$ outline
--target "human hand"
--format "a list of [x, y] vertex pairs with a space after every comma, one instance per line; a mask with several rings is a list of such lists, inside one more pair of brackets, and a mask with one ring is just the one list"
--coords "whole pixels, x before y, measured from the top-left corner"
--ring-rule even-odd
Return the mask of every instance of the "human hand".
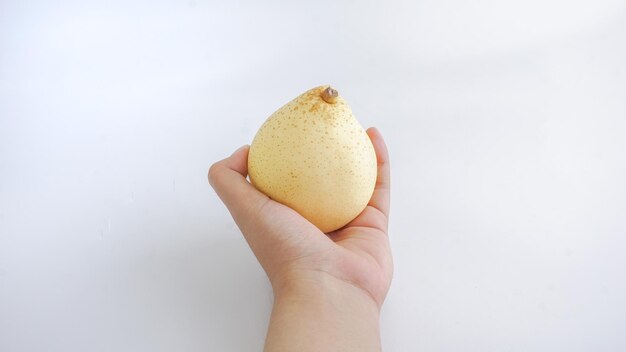
[[[378, 163], [377, 182], [370, 202], [360, 215], [341, 229], [325, 234], [291, 208], [272, 200], [246, 181], [248, 146], [241, 147], [229, 157], [212, 165], [209, 171], [209, 182], [228, 209], [272, 283], [276, 302], [307, 301], [318, 310], [328, 302], [319, 302], [318, 297], [322, 296], [344, 308], [355, 305], [351, 317], [357, 317], [362, 311], [369, 311], [364, 315], [375, 320], [391, 283], [393, 267], [387, 232], [390, 197], [390, 172], [388, 152], [381, 134], [374, 128], [369, 128], [367, 132], [374, 146]], [[280, 311], [276, 303], [271, 321], [282, 320]], [[297, 307], [289, 303], [289, 311], [306, 311], [299, 302]], [[273, 333], [271, 322], [268, 342]], [[367, 326], [377, 329], [377, 322]], [[357, 321], [347, 324], [356, 326], [361, 322]], [[356, 345], [345, 342], [349, 349]], [[327, 344], [319, 348], [329, 348]], [[328, 316], [337, 316], [336, 312]]]
[[271, 281], [275, 291], [279, 292], [302, 280], [309, 280], [322, 275], [328, 275], [362, 289], [380, 308], [389, 287], [392, 275], [392, 261], [387, 234], [390, 188], [390, 175], [388, 153], [382, 136], [376, 129], [370, 128], [367, 132], [374, 146], [378, 162], [378, 173], [376, 186], [370, 202], [360, 215], [343, 228], [324, 235], [321, 231], [292, 209], [272, 200], [254, 188], [246, 179], [248, 146], [242, 147], [229, 157], [214, 164], [209, 170], [209, 181], [230, 212]]

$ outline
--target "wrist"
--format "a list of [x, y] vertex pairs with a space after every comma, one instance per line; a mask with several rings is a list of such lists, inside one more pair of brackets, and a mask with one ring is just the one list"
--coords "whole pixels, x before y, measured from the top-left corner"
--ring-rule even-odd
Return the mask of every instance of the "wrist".
[[298, 279], [281, 282], [280, 286], [274, 285], [275, 300], [266, 343], [266, 351], [278, 351], [277, 345], [288, 340], [299, 347], [298, 351], [317, 351], [328, 350], [329, 346], [337, 346], [332, 350], [361, 351], [380, 351], [379, 306], [365, 291], [349, 283], [325, 273], [304, 274], [300, 273]]
[[357, 302], [368, 310], [374, 311], [378, 314], [380, 310], [380, 306], [376, 300], [367, 292], [363, 289], [345, 280], [340, 279], [328, 273], [319, 271], [302, 273], [301, 272], [284, 275], [281, 280], [273, 280], [272, 285], [275, 302], [286, 300], [294, 300], [310, 302], [319, 301], [339, 302], [346, 300]]

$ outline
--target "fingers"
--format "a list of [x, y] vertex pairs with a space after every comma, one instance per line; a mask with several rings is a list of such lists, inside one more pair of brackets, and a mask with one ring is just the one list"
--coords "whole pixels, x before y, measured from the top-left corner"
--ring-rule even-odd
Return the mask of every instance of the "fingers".
[[227, 158], [220, 161], [211, 166], [208, 177], [209, 182], [228, 209], [257, 258], [270, 277], [279, 270], [281, 263], [327, 247], [332, 243], [329, 239], [322, 235], [318, 229], [292, 209], [274, 201], [258, 190], [246, 180], [249, 146], [244, 146]]
[[367, 130], [367, 133], [371, 140], [375, 150], [377, 159], [378, 167], [377, 179], [374, 191], [370, 201], [368, 205], [378, 209], [387, 219], [389, 215], [390, 197], [390, 167], [388, 150], [381, 134], [376, 128], [372, 127]]
[[246, 180], [247, 172], [247, 161], [249, 146], [243, 146], [236, 151], [229, 157], [213, 164], [209, 170], [208, 178], [209, 182], [228, 209], [240, 228], [244, 225], [244, 222], [248, 219], [264, 205], [269, 199], [267, 196], [257, 190]]

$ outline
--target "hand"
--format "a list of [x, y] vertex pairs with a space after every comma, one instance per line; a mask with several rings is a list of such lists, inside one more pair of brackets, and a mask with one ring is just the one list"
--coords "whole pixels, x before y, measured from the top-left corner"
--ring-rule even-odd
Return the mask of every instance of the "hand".
[[326, 295], [333, 291], [332, 298], [358, 300], [367, 305], [371, 303], [377, 312], [383, 303], [391, 281], [393, 268], [387, 233], [390, 196], [390, 171], [388, 154], [382, 135], [374, 128], [370, 128], [367, 132], [374, 146], [378, 163], [378, 172], [376, 186], [370, 202], [360, 215], [341, 229], [325, 234], [291, 208], [270, 199], [246, 181], [248, 146], [241, 147], [229, 157], [212, 165], [209, 171], [209, 181], [228, 209], [272, 283], [276, 301], [294, 299], [300, 300], [314, 291], [318, 295]]

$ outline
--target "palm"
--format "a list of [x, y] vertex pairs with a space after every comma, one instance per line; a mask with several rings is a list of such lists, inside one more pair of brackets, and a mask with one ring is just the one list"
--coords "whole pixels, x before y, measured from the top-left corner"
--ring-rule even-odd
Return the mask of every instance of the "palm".
[[291, 243], [296, 245], [284, 248], [293, 260], [284, 264], [294, 266], [300, 269], [315, 271], [323, 271], [341, 280], [346, 281], [366, 291], [377, 303], [382, 304], [391, 281], [392, 273], [392, 262], [387, 233], [386, 232], [387, 216], [372, 205], [368, 205], [359, 216], [343, 228], [324, 235], [320, 230], [316, 228], [298, 214], [285, 207], [278, 205], [284, 216], [291, 218], [289, 222], [301, 228], [307, 228], [307, 233], [303, 240], [296, 240]]

